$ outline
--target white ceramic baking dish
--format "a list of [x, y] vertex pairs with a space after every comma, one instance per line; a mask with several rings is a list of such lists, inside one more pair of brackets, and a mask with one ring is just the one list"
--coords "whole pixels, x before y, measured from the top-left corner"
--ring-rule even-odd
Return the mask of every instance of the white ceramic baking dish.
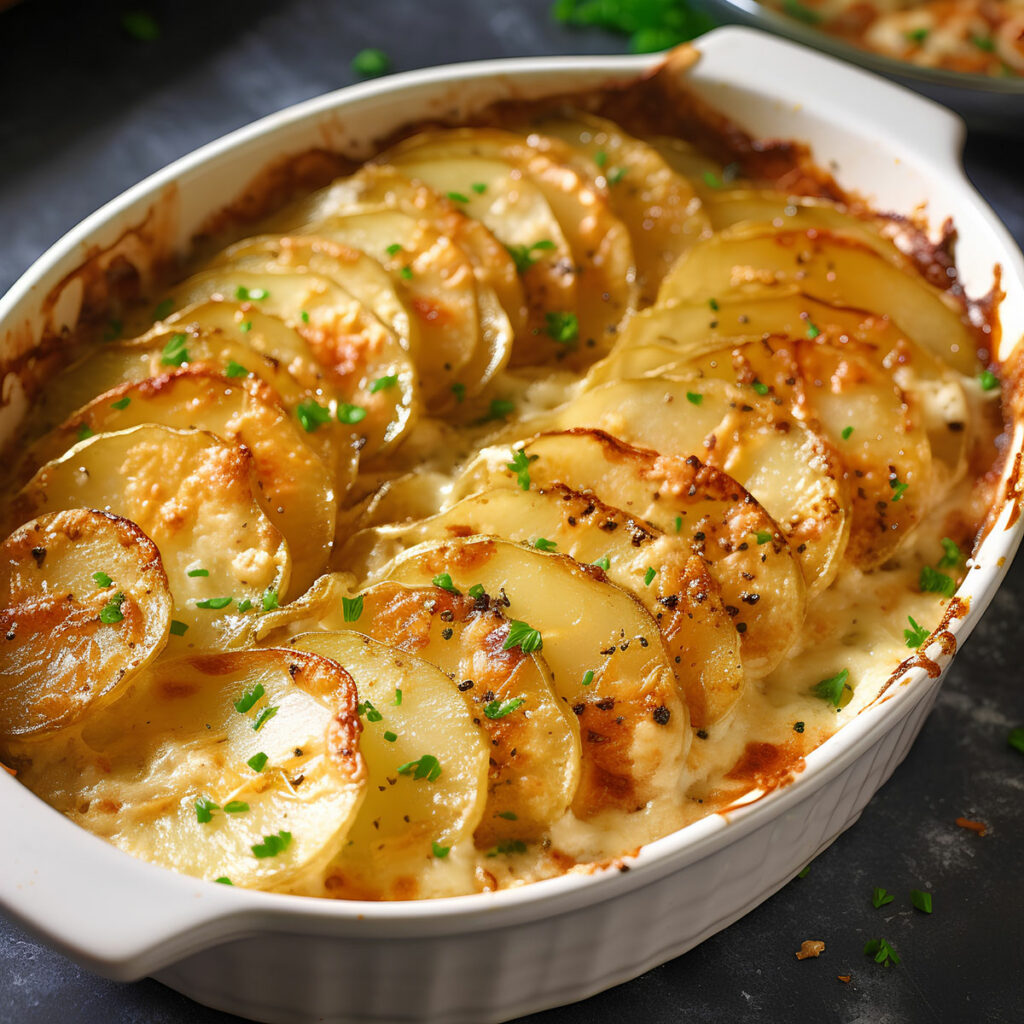
[[[511, 891], [408, 904], [337, 902], [242, 891], [177, 875], [133, 859], [73, 825], [0, 771], [0, 806], [6, 839], [0, 844], [0, 906], [65, 953], [109, 978], [134, 979], [150, 974], [203, 1003], [267, 1022], [496, 1021], [585, 997], [682, 953], [760, 904], [849, 826], [907, 752], [935, 698], [939, 681], [916, 669], [810, 756], [798, 781], [727, 815], [715, 815], [650, 845], [623, 870], [558, 878]], [[958, 255], [965, 283], [974, 295], [988, 291], [995, 261], [1003, 266], [1005, 348], [1024, 333], [1024, 261], [1007, 233], [965, 179], [958, 160], [964, 128], [954, 116], [918, 96], [829, 58], [750, 29], [727, 28], [701, 39], [702, 59], [690, 78], [698, 92], [754, 134], [809, 141], [819, 162], [882, 208], [909, 211], [925, 201], [933, 224], [952, 215], [960, 232]], [[514, 95], [536, 96], [631, 78], [653, 66], [652, 57], [499, 60], [406, 74], [336, 92], [266, 118], [188, 156], [125, 193], [68, 234], [32, 267], [0, 304], [0, 353], [34, 342], [49, 316], [52, 328], [76, 323], [82, 288], [73, 276], [52, 308], [44, 298], [97, 247], [109, 246], [157, 204], [178, 245], [184, 246], [204, 217], [229, 202], [258, 169], [278, 158], [326, 144], [359, 153], [359, 145], [410, 119]], [[970, 632], [1004, 574], [1021, 536], [1022, 522], [1006, 529], [1013, 493], [960, 590], [971, 610], [950, 628], [959, 644]], [[130, 238], [140, 256], [146, 242]]]

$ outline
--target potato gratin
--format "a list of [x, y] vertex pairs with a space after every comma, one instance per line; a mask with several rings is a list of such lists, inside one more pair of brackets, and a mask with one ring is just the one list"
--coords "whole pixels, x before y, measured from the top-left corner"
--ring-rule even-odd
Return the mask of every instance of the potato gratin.
[[22, 783], [78, 824], [135, 856], [214, 882], [333, 898], [410, 899], [479, 892], [606, 865], [703, 816], [791, 782], [809, 752], [882, 693], [910, 657], [924, 666], [987, 510], [999, 417], [992, 311], [963, 298], [948, 251], [904, 219], [871, 214], [783, 144], [756, 144], [711, 115], [689, 116], [691, 141], [667, 134], [674, 92], [658, 107], [651, 81], [564, 104], [507, 107], [473, 128], [423, 127], [390, 141], [375, 160], [261, 221], [174, 287], [70, 345], [66, 367], [46, 382], [12, 449], [4, 514], [0, 758]]

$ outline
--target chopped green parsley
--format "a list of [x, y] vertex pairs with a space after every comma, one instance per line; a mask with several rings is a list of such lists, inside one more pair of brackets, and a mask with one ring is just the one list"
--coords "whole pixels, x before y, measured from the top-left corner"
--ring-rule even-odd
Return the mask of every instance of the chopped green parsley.
[[873, 908], [878, 909], [894, 901], [895, 897], [885, 889], [877, 886], [873, 891], [872, 900]]
[[113, 580], [109, 575], [101, 571], [93, 574], [92, 578], [99, 588], [106, 588], [112, 585]]
[[273, 835], [263, 836], [263, 842], [251, 846], [251, 850], [256, 858], [260, 859], [277, 856], [287, 850], [293, 840], [290, 832], [281, 830]]
[[402, 245], [398, 243], [392, 243], [386, 247], [386, 254], [392, 257], [403, 251]]
[[769, 386], [759, 380], [755, 379], [751, 386], [756, 394], [763, 396], [768, 394], [770, 390]]
[[123, 620], [124, 617], [121, 608], [125, 599], [125, 595], [121, 592], [114, 594], [104, 607], [100, 610], [99, 617], [101, 623], [108, 624], [115, 624]]
[[821, 334], [821, 330], [812, 322], [808, 319], [807, 323], [806, 334], [807, 338], [812, 340], [816, 338]]
[[342, 600], [344, 621], [349, 622], [357, 622], [363, 613], [364, 595], [361, 594], [354, 598], [343, 597]]
[[170, 626], [170, 634], [173, 636], [182, 636], [187, 632], [188, 628], [187, 624], [178, 620], [172, 620]]
[[157, 321], [162, 320], [172, 312], [174, 308], [174, 301], [168, 298], [159, 302], [152, 312], [152, 320]]
[[515, 711], [525, 702], [521, 697], [503, 702], [498, 699], [493, 700], [484, 707], [484, 714], [488, 719], [495, 720], [503, 718]]
[[236, 379], [246, 377], [252, 375], [250, 371], [238, 362], [232, 359], [228, 363], [225, 369], [225, 375], [231, 379]]
[[346, 403], [338, 403], [336, 415], [339, 422], [349, 425], [355, 425], [365, 419], [367, 412], [366, 408], [358, 405]]
[[956, 590], [956, 581], [946, 573], [940, 572], [929, 566], [923, 566], [920, 571], [919, 578], [919, 588], [923, 592], [937, 593], [946, 597], [952, 597]]
[[254, 771], [258, 773], [263, 771], [268, 761], [268, 755], [263, 752], [259, 752], [246, 761], [247, 765]]
[[383, 737], [385, 741], [392, 743], [396, 741], [398, 737], [397, 734], [389, 730], [383, 733]]
[[110, 403], [110, 407], [116, 410], [121, 411], [128, 407], [131, 401], [130, 396], [124, 396], [122, 398]]
[[924, 27], [914, 29], [904, 32], [904, 37], [910, 42], [920, 45], [926, 40], [929, 34], [930, 30]]
[[527, 852], [527, 847], [524, 841], [518, 840], [512, 840], [504, 842], [498, 843], [494, 850], [488, 852], [486, 857], [495, 857], [499, 855], [519, 854]]
[[82, 441], [94, 436], [94, 432], [87, 424], [83, 424], [79, 429], [77, 435], [77, 440]]
[[398, 384], [398, 375], [393, 374], [381, 376], [372, 381], [369, 386], [369, 393], [374, 394], [391, 388]]
[[262, 596], [261, 600], [263, 612], [267, 612], [275, 610], [279, 607], [279, 600], [278, 591], [274, 589], [268, 589]]
[[455, 587], [450, 573], [441, 573], [432, 578], [432, 584], [435, 586], [454, 594], [458, 594], [461, 592]]
[[613, 186], [619, 184], [628, 172], [628, 168], [624, 167], [618, 167], [609, 171], [606, 176], [606, 181], [609, 186]]
[[939, 568], [956, 568], [961, 562], [963, 556], [957, 544], [951, 538], [946, 537], [941, 539], [940, 543], [943, 549], [943, 555], [937, 564]]
[[523, 449], [517, 449], [513, 453], [511, 462], [506, 463], [506, 467], [513, 472], [516, 477], [519, 488], [525, 491], [530, 487], [530, 478], [529, 467], [531, 463], [537, 460], [540, 456], [534, 455], [527, 456]]
[[187, 571], [187, 576], [191, 578], [208, 577], [209, 575], [209, 570], [202, 568]]
[[438, 859], [444, 859], [449, 855], [450, 847], [441, 845], [435, 839], [432, 843], [432, 852], [434, 857]]
[[321, 425], [331, 422], [330, 410], [311, 399], [299, 403], [296, 407], [296, 415], [304, 431], [308, 433], [315, 432]]
[[429, 754], [424, 754], [419, 759], [407, 762], [397, 769], [399, 774], [412, 774], [414, 779], [426, 779], [431, 782], [435, 781], [442, 775], [442, 768], [437, 758]]
[[897, 477], [893, 476], [889, 480], [889, 484], [894, 493], [891, 499], [892, 502], [900, 501], [910, 484], [899, 481]]
[[224, 805], [223, 810], [229, 814], [235, 814], [248, 812], [250, 809], [250, 805], [246, 802], [238, 800], [233, 800]]
[[771, 541], [772, 539], [772, 535], [770, 531], [756, 531], [755, 536], [757, 544], [762, 545]]
[[505, 246], [512, 258], [518, 273], [522, 274], [529, 270], [540, 257], [534, 253], [556, 249], [555, 243], [548, 239], [543, 239], [530, 245], [519, 245]]
[[374, 705], [371, 701], [368, 700], [357, 703], [357, 714], [361, 717], [365, 717], [369, 723], [376, 723], [383, 720], [383, 715]]
[[483, 585], [478, 583], [470, 587], [468, 591], [468, 596], [475, 599], [479, 599], [485, 597], [485, 591]]
[[978, 376], [979, 382], [982, 390], [987, 391], [996, 389], [999, 385], [999, 381], [997, 376], [989, 370], [984, 370]]
[[850, 425], [844, 428], [841, 433], [842, 440], [848, 440], [854, 431], [854, 427]]
[[269, 297], [270, 292], [261, 287], [249, 288], [240, 285], [236, 289], [235, 294], [235, 298], [240, 301], [260, 301]]
[[253, 731], [258, 731], [271, 719], [279, 712], [279, 706], [270, 706], [263, 709], [253, 723]]
[[814, 695], [828, 701], [838, 708], [846, 690], [852, 690], [848, 683], [849, 671], [845, 668], [835, 675], [820, 681], [811, 689]]
[[196, 602], [196, 607], [208, 610], [219, 610], [224, 608], [231, 604], [234, 599], [229, 596], [225, 597], [212, 598]]
[[400, 268], [399, 273], [400, 277], [404, 280], [412, 280], [414, 273], [410, 265], [406, 265]]
[[245, 693], [239, 700], [234, 702], [234, 706], [237, 712], [243, 714], [247, 713], [265, 694], [265, 689], [262, 684], [257, 683], [252, 690]]
[[797, 0], [783, 0], [783, 8], [786, 13], [795, 19], [809, 25], [818, 25], [822, 20], [822, 16], [819, 12], [808, 7]]
[[208, 823], [212, 821], [212, 811], [220, 809], [218, 805], [208, 798], [202, 797], [195, 802], [195, 810], [198, 823]]
[[471, 189], [474, 193], [479, 194], [484, 194], [487, 189], [487, 184], [482, 182], [471, 183]]
[[872, 939], [867, 942], [864, 948], [864, 954], [869, 957], [873, 958], [874, 962], [887, 966], [892, 965], [899, 965], [900, 959], [891, 945], [884, 939]]
[[594, 670], [591, 669], [586, 671], [583, 677], [582, 682], [582, 686], [586, 687], [591, 685], [593, 681], [595, 674]]
[[601, 569], [606, 572], [608, 572], [610, 568], [610, 559], [608, 555], [605, 555], [595, 561], [593, 565]]
[[549, 552], [555, 551], [557, 548], [557, 542], [541, 537], [534, 540], [533, 545], [534, 548], [542, 551]]
[[560, 344], [571, 345], [578, 341], [579, 335], [579, 324], [577, 315], [572, 312], [548, 312], [545, 316], [546, 327], [544, 333]]
[[469, 197], [462, 193], [455, 191], [450, 191], [446, 193], [446, 197], [453, 202], [465, 204], [469, 203]]
[[451, 385], [451, 390], [455, 397], [457, 402], [461, 404], [464, 400], [466, 395], [466, 385], [460, 382], [456, 382]]
[[928, 892], [914, 889], [910, 891], [910, 898], [912, 906], [916, 909], [924, 913], [929, 914], [933, 913], [932, 900], [932, 894]]
[[172, 335], [163, 348], [161, 354], [161, 365], [180, 366], [189, 361], [189, 354], [187, 350], [187, 334], [178, 332]]
[[908, 616], [908, 621], [910, 625], [910, 629], [904, 629], [903, 633], [907, 647], [913, 649], [919, 648], [927, 639], [930, 634], [928, 630], [917, 623], [912, 616]]
[[541, 633], [522, 620], [511, 620], [509, 632], [503, 644], [503, 650], [509, 650], [517, 646], [526, 654], [541, 650], [543, 646]]
[[694, 405], [697, 406], [701, 405], [703, 400], [703, 394], [692, 392], [687, 392], [686, 397], [689, 402]]
[[652, 567], [648, 567], [645, 572], [644, 577], [644, 586], [650, 586], [657, 574], [657, 570]]
[[498, 420], [504, 420], [515, 411], [515, 405], [514, 401], [506, 399], [493, 399], [490, 404], [485, 421]]

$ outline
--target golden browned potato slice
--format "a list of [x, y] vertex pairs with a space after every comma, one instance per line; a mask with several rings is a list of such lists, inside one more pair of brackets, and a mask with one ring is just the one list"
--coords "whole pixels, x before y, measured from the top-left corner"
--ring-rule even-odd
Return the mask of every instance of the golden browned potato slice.
[[587, 569], [566, 556], [542, 552], [493, 538], [469, 538], [413, 547], [390, 564], [388, 578], [416, 586], [445, 572], [463, 594], [480, 585], [486, 595], [502, 603], [515, 631], [505, 640], [541, 652], [554, 674], [554, 689], [578, 717], [582, 742], [582, 773], [572, 809], [577, 818], [591, 820], [605, 812], [631, 814], [645, 807], [675, 808], [685, 769], [685, 758], [690, 739], [686, 706], [679, 691], [655, 621], [633, 596], [608, 582], [599, 569]]
[[735, 226], [699, 243], [686, 253], [662, 284], [658, 302], [672, 300], [713, 299], [754, 291], [798, 285], [803, 294], [824, 302], [889, 316], [916, 341], [963, 374], [974, 375], [979, 367], [975, 339], [962, 313], [948, 296], [926, 283], [920, 276], [903, 272], [856, 238], [824, 230], [777, 230], [769, 225]]
[[150, 423], [181, 429], [200, 428], [250, 449], [258, 482], [256, 497], [265, 513], [283, 535], [292, 557], [291, 596], [304, 592], [326, 566], [334, 539], [336, 504], [332, 476], [317, 454], [306, 444], [299, 423], [276, 402], [268, 387], [261, 392], [233, 383], [231, 379], [202, 368], [191, 366], [132, 384], [125, 384], [95, 399], [40, 442], [33, 455], [40, 465], [62, 455], [84, 434], [98, 434]]
[[418, 325], [423, 356], [418, 362], [425, 390], [434, 408], [454, 405], [461, 396], [477, 394], [507, 364], [513, 340], [511, 325], [491, 287], [477, 282], [470, 259], [454, 242], [431, 227], [429, 223], [393, 208], [330, 218], [303, 229], [312, 234], [361, 249], [381, 262], [399, 283], [406, 294], [412, 318]]
[[471, 262], [477, 281], [487, 290], [493, 291], [512, 325], [513, 337], [526, 331], [527, 311], [523, 288], [514, 260], [503, 244], [479, 221], [465, 215], [454, 202], [446, 199], [430, 188], [385, 165], [366, 165], [350, 177], [338, 180], [326, 188], [288, 207], [272, 220], [271, 229], [284, 231], [301, 224], [318, 223], [339, 216], [394, 210], [426, 223], [460, 248]]
[[92, 508], [124, 517], [137, 524], [158, 548], [175, 602], [174, 616], [185, 628], [172, 636], [171, 647], [232, 647], [246, 627], [246, 617], [287, 590], [292, 562], [284, 538], [262, 510], [254, 495], [257, 485], [251, 452], [203, 430], [174, 430], [152, 424], [87, 438], [56, 460], [42, 467], [23, 489], [7, 503], [5, 522], [24, 522], [46, 509]]
[[609, 384], [583, 394], [549, 418], [543, 429], [596, 428], [632, 444], [670, 455], [697, 455], [701, 461], [728, 474], [750, 492], [782, 530], [803, 571], [809, 595], [824, 589], [833, 580], [848, 542], [850, 526], [849, 499], [842, 468], [832, 447], [784, 408], [748, 389], [738, 389], [715, 379], [680, 381], [645, 379]]
[[[513, 364], [548, 362], [555, 355], [568, 358], [571, 365], [583, 365], [610, 349], [619, 321], [636, 303], [635, 267], [632, 246], [626, 226], [612, 213], [602, 195], [566, 163], [551, 158], [553, 139], [548, 142], [548, 154], [529, 147], [520, 135], [491, 129], [461, 129], [416, 135], [381, 157], [437, 189], [466, 198], [468, 212], [474, 216], [480, 200], [491, 201], [486, 179], [465, 181], [461, 176], [467, 168], [457, 169], [460, 162], [491, 161], [515, 171], [538, 187], [568, 242], [577, 277], [577, 294], [575, 306], [547, 306], [542, 324], [534, 320], [532, 343], [530, 333], [513, 355]], [[472, 185], [486, 185], [485, 192], [475, 197]], [[487, 223], [501, 238], [499, 229]]]
[[575, 166], [599, 187], [607, 189], [607, 198], [613, 212], [626, 224], [631, 236], [637, 264], [637, 278], [641, 300], [646, 304], [656, 300], [659, 284], [683, 252], [710, 229], [708, 218], [691, 183], [671, 168], [652, 146], [626, 133], [613, 122], [586, 113], [574, 112], [570, 116], [545, 118], [535, 126], [541, 137], [530, 136], [527, 141], [544, 151], [544, 136], [553, 136], [566, 142], [583, 158], [583, 163]]
[[357, 695], [351, 677], [333, 661], [292, 650], [269, 649], [182, 658], [163, 662], [137, 678], [125, 696], [110, 709], [89, 718], [79, 735], [65, 741], [58, 737], [12, 749], [21, 782], [76, 822], [132, 855], [185, 874], [251, 888], [286, 890], [314, 877], [342, 845], [364, 797], [368, 779], [359, 747], [360, 724], [356, 712]]
[[0, 738], [35, 735], [74, 724], [117, 695], [166, 644], [170, 628], [172, 603], [166, 576], [156, 546], [138, 527], [124, 519], [85, 508], [47, 514], [18, 528], [3, 542], [0, 574]]
[[[356, 534], [338, 557], [338, 564], [360, 576], [386, 569], [386, 563], [407, 548], [424, 541], [472, 535], [491, 535], [532, 544], [540, 550], [557, 550], [580, 563], [600, 567], [613, 583], [631, 591], [644, 605], [657, 622], [679, 686], [686, 696], [692, 726], [699, 729], [725, 716], [742, 693], [743, 680], [738, 629], [725, 608], [719, 586], [699, 556], [689, 555], [676, 537], [666, 537], [659, 529], [634, 514], [628, 515], [599, 501], [595, 496], [579, 494], [562, 485], [539, 483], [540, 490], [494, 489], [465, 498], [438, 515], [417, 523], [381, 527]], [[648, 572], [656, 566], [656, 575], [648, 581]]]
[[317, 625], [328, 630], [353, 629], [389, 645], [414, 654], [441, 670], [461, 695], [476, 724], [486, 733], [489, 757], [486, 809], [474, 835], [478, 848], [488, 848], [501, 841], [537, 840], [566, 813], [573, 799], [580, 773], [580, 742], [577, 721], [566, 703], [554, 696], [548, 667], [540, 654], [522, 652], [519, 647], [503, 650], [510, 626], [499, 603], [484, 597], [475, 598], [433, 585], [432, 579], [412, 588], [386, 581], [364, 591], [358, 617], [345, 621], [342, 578], [335, 575], [336, 584]]
[[[650, 601], [678, 603], [686, 587], [660, 580], [663, 570], [671, 581], [683, 579], [682, 564], [693, 553], [705, 559], [732, 622], [729, 640], [740, 634], [744, 667], [752, 676], [763, 676], [778, 664], [798, 634], [805, 607], [803, 571], [776, 523], [753, 497], [730, 476], [700, 462], [697, 457], [664, 456], [628, 445], [601, 431], [580, 430], [544, 435], [527, 442], [516, 459], [529, 461], [530, 486], [549, 491], [559, 485], [618, 506], [623, 512], [599, 525], [604, 536], [584, 534], [593, 546], [580, 553], [588, 563], [607, 557], [612, 580], [635, 591], [654, 613]], [[510, 488], [513, 495], [522, 499], [518, 475], [500, 463], [486, 471], [485, 485]], [[735, 693], [732, 673], [724, 681], [698, 687], [701, 691], [720, 688], [727, 694]], [[728, 656], [714, 659], [716, 665], [729, 664]], [[586, 506], [569, 514], [578, 520]], [[524, 526], [531, 523], [524, 503]], [[443, 515], [445, 519], [460, 506], [456, 505]], [[651, 542], [648, 548], [643, 539], [645, 532]]]
[[326, 894], [345, 898], [406, 899], [473, 891], [475, 887], [470, 860], [472, 851], [457, 849], [464, 839], [471, 848], [471, 837], [483, 814], [487, 792], [488, 753], [483, 736], [454, 685], [438, 669], [414, 655], [388, 647], [357, 632], [310, 632], [293, 638], [289, 646], [323, 655], [344, 666], [356, 681], [364, 726], [359, 745], [368, 771], [367, 795], [345, 844], [327, 870]]
[[956, 373], [941, 360], [915, 343], [888, 318], [853, 309], [845, 309], [809, 299], [793, 287], [780, 295], [775, 290], [755, 295], [716, 300], [713, 308], [708, 302], [674, 300], [639, 312], [628, 321], [613, 352], [588, 372], [588, 388], [617, 379], [653, 374], [672, 363], [671, 352], [678, 358], [697, 356], [734, 344], [741, 344], [775, 334], [796, 339], [804, 337], [855, 350], [858, 357], [869, 359], [914, 400], [917, 414], [924, 424], [933, 454], [951, 482], [961, 477], [965, 469], [969, 442], [967, 397]]
[[359, 424], [360, 434], [367, 439], [362, 453], [366, 456], [391, 448], [414, 423], [419, 411], [417, 372], [410, 353], [404, 349], [399, 338], [346, 290], [324, 277], [311, 273], [257, 272], [223, 267], [203, 272], [183, 282], [170, 297], [176, 309], [210, 299], [228, 299], [241, 295], [256, 309], [280, 318], [301, 335], [326, 373], [327, 383], [348, 403], [366, 411]]

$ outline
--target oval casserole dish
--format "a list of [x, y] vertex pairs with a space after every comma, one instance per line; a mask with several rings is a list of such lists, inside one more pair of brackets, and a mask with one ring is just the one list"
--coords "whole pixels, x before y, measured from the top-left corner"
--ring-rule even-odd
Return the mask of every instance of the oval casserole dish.
[[[0, 802], [10, 834], [20, 836], [0, 853], [0, 906], [65, 953], [106, 976], [126, 981], [150, 975], [205, 1004], [262, 1021], [497, 1021], [586, 997], [632, 977], [693, 947], [766, 899], [856, 820], [865, 804], [905, 756], [934, 701], [940, 680], [915, 667], [877, 701], [811, 754], [796, 782], [726, 814], [715, 814], [644, 848], [624, 869], [560, 877], [514, 890], [422, 902], [385, 904], [304, 899], [212, 885], [136, 861], [70, 823], [0, 772]], [[422, 71], [349, 88], [278, 113], [187, 156], [132, 189], [89, 218], [48, 251], [0, 302], [0, 349], [6, 361], [32, 350], [42, 336], [73, 328], [82, 312], [83, 289], [74, 272], [92, 254], [121, 240], [142, 268], [186, 247], [200, 224], [231, 202], [256, 169], [319, 145], [366, 158], [373, 140], [409, 120], [456, 116], [508, 96], [531, 98], [633, 79], [658, 63], [646, 57], [520, 59]], [[816, 161], [877, 208], [908, 213], [922, 204], [933, 227], [952, 216], [959, 233], [956, 259], [969, 294], [988, 292], [995, 262], [1002, 267], [1002, 357], [1024, 333], [1024, 260], [1003, 227], [974, 191], [959, 165], [964, 126], [944, 109], [858, 70], [758, 32], [733, 28], [716, 31], [698, 42], [702, 57], [688, 79], [696, 93], [757, 137], [792, 138], [809, 143]], [[959, 592], [970, 612], [949, 625], [957, 644], [963, 643], [994, 593], [1020, 540], [1018, 473], [1010, 471], [1000, 491], [1002, 506]], [[5, 380], [0, 429], [8, 436], [23, 408], [15, 381]], [[1019, 467], [1023, 433], [1016, 423], [1007, 467]]]

